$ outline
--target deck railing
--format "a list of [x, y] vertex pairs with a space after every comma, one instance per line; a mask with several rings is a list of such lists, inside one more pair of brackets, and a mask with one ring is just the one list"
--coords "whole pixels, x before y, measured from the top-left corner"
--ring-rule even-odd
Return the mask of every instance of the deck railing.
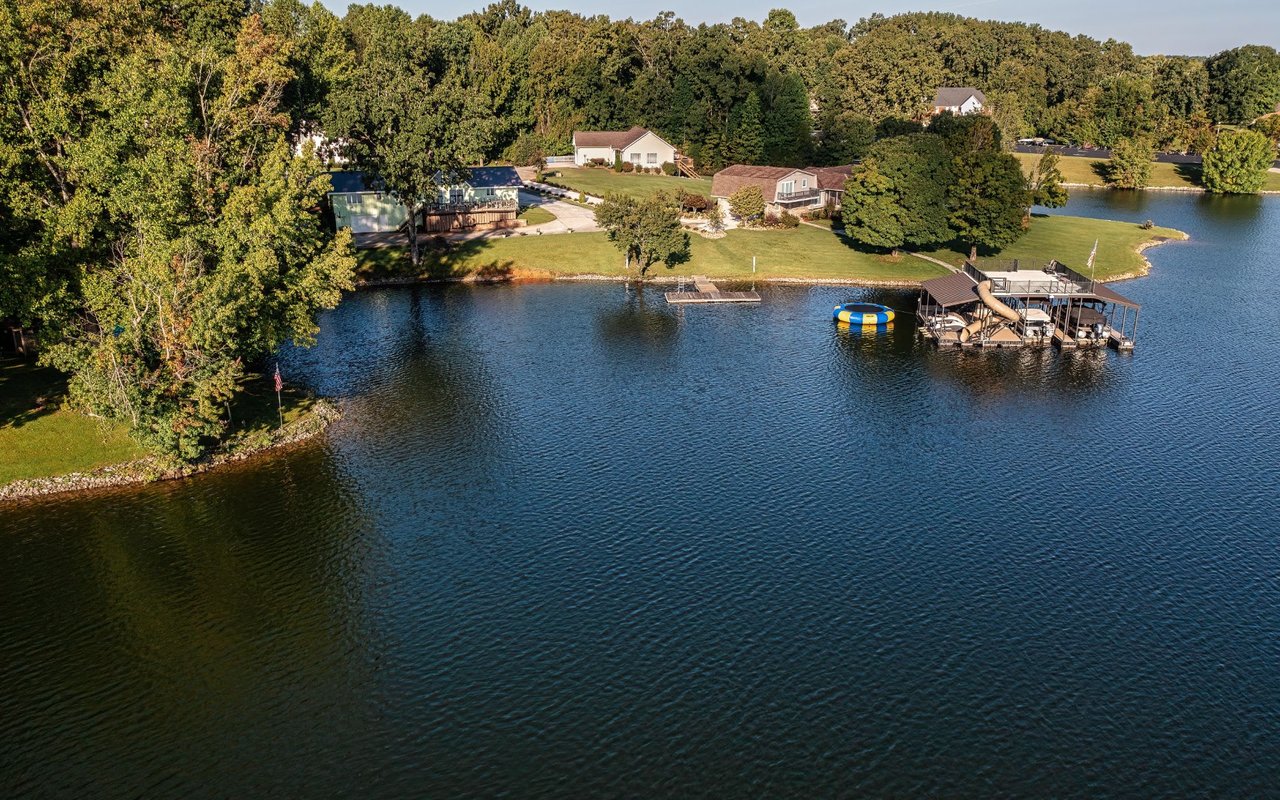
[[449, 213], [466, 213], [486, 211], [510, 211], [519, 209], [517, 200], [501, 199], [493, 200], [484, 200], [442, 203], [437, 203], [426, 206], [425, 211], [432, 214]]
[[793, 192], [777, 192], [775, 202], [780, 203], [801, 202], [807, 200], [817, 199], [820, 194], [820, 190], [816, 189], [811, 189]]

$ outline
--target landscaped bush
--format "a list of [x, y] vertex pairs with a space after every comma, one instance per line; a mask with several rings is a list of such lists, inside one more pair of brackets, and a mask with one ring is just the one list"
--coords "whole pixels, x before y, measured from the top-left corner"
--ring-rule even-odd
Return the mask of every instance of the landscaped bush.
[[661, 171], [665, 174], [671, 176], [677, 174], [677, 169], [675, 164], [671, 162], [664, 162], [661, 166]]
[[684, 210], [697, 213], [704, 212], [712, 205], [711, 199], [703, 195], [695, 193], [686, 193], [682, 192], [678, 199], [681, 209]]
[[630, 173], [634, 171], [635, 167], [633, 163], [623, 161], [621, 165], [620, 171], [624, 173]]
[[792, 229], [798, 227], [800, 223], [800, 221], [798, 217], [784, 210], [778, 218], [779, 227], [786, 229]]
[[608, 160], [603, 158], [593, 158], [589, 160], [588, 165], [594, 167], [605, 167], [609, 166]]

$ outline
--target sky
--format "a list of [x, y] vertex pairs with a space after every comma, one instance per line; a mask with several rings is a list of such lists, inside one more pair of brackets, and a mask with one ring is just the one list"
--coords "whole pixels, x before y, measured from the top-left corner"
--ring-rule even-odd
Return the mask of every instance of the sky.
[[[884, 0], [877, 4], [824, 2], [820, 0], [703, 0], [692, 7], [669, 0], [526, 0], [522, 3], [535, 10], [566, 9], [585, 14], [604, 14], [616, 18], [652, 19], [659, 11], [671, 10], [688, 23], [725, 22], [739, 16], [762, 21], [771, 7], [789, 8], [804, 27], [839, 18], [851, 23], [876, 12], [888, 15], [910, 11], [942, 11], [986, 19], [1029, 22], [1074, 34], [1082, 33], [1100, 40], [1111, 38], [1131, 43], [1138, 54], [1208, 55], [1243, 44], [1261, 44], [1280, 48], [1280, 3], [1275, 0], [1139, 0], [945, 0], [906, 2]], [[489, 5], [492, 0], [372, 0], [397, 5], [416, 16], [423, 13], [447, 20]], [[344, 13], [349, 0], [321, 0], [338, 15]]]

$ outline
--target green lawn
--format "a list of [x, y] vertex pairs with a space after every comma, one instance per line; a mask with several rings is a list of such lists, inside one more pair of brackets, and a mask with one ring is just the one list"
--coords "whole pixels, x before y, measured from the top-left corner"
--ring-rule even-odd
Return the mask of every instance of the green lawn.
[[[127, 426], [116, 422], [93, 418], [64, 407], [65, 377], [54, 369], [14, 360], [0, 361], [0, 486], [22, 479], [49, 477], [76, 472], [83, 472], [144, 457], [147, 452], [130, 437]], [[246, 380], [231, 409], [235, 422], [228, 434], [249, 437], [264, 434], [278, 425], [276, 398], [268, 379]], [[283, 395], [285, 423], [295, 420], [309, 409], [313, 401], [287, 388]]]
[[528, 226], [536, 225], [554, 221], [556, 218], [554, 214], [539, 206], [531, 205], [526, 207], [518, 214], [517, 218], [525, 221]]
[[570, 167], [557, 170], [562, 174], [558, 177], [548, 177], [548, 181], [581, 192], [602, 197], [611, 194], [619, 194], [638, 198], [647, 197], [660, 191], [670, 193], [683, 192], [709, 195], [711, 190], [711, 178], [694, 179], [674, 176], [627, 173], [616, 173], [606, 168], [578, 168]]
[[[1031, 226], [1026, 235], [992, 258], [1001, 260], [1018, 259], [1027, 266], [1040, 267], [1052, 259], [1088, 275], [1086, 263], [1095, 240], [1099, 243], [1094, 272], [1098, 279], [1107, 280], [1140, 272], [1144, 265], [1143, 256], [1136, 251], [1141, 243], [1159, 238], [1182, 239], [1185, 235], [1173, 229], [1157, 227], [1145, 231], [1137, 224], [1075, 217], [1034, 215]], [[944, 250], [929, 254], [958, 266], [963, 263], [966, 254], [952, 250]]]
[[[1149, 188], [1200, 188], [1200, 165], [1185, 165], [1157, 162], [1153, 165]], [[1105, 186], [1101, 173], [1108, 160], [1079, 157], [1061, 157], [1058, 162], [1066, 182], [1101, 187]], [[1023, 164], [1023, 169], [1029, 172], [1039, 160], [1039, 154], [1015, 154]], [[1280, 191], [1280, 173], [1269, 172], [1263, 190]]]
[[66, 382], [60, 373], [50, 368], [32, 366], [22, 361], [0, 361], [0, 486], [24, 478], [43, 477], [91, 469], [142, 457], [143, 451], [129, 436], [126, 426], [104, 420], [95, 419], [61, 407]]
[[[691, 233], [691, 259], [673, 269], [660, 264], [650, 270], [654, 277], [701, 274], [712, 277], [746, 279], [790, 278], [794, 279], [914, 282], [945, 273], [941, 267], [907, 255], [893, 257], [852, 248], [839, 235], [803, 224], [792, 230], [749, 231], [733, 229], [723, 239], [709, 240]], [[472, 274], [486, 278], [584, 275], [623, 276], [622, 256], [602, 232], [464, 241], [426, 253], [421, 268], [413, 270], [403, 249], [370, 250], [358, 252], [360, 277], [366, 279], [393, 277], [458, 278]], [[1082, 266], [1095, 239], [1099, 239], [1098, 278], [1134, 272], [1144, 263], [1135, 248], [1156, 236], [1178, 237], [1178, 232], [1167, 229], [1144, 230], [1134, 224], [1058, 216], [1036, 216], [1027, 235], [997, 257], [1046, 262], [1053, 258], [1072, 266]], [[956, 265], [963, 263], [964, 251], [943, 249], [929, 254]], [[751, 273], [752, 256], [756, 258], [757, 272]]]

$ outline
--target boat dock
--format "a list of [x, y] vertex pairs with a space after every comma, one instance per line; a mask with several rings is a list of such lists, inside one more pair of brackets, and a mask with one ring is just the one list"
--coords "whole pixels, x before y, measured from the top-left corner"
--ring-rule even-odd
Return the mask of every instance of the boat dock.
[[1054, 345], [1061, 349], [1114, 346], [1118, 350], [1133, 350], [1141, 306], [1102, 283], [1053, 261], [1039, 269], [1016, 262], [983, 262], [982, 267], [967, 261], [962, 270], [947, 276], [924, 281], [917, 307], [921, 335], [940, 346], [997, 348]]
[[676, 291], [665, 292], [665, 297], [668, 303], [675, 304], [739, 303], [755, 303], [761, 301], [760, 295], [754, 291], [722, 291], [705, 276], [697, 275], [692, 277], [694, 291], [688, 291], [682, 278]]

